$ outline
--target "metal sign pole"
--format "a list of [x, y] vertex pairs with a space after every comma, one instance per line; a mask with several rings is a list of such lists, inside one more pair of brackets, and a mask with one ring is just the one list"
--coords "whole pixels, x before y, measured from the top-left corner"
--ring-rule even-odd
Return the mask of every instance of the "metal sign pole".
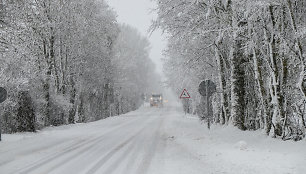
[[[4, 102], [6, 100], [7, 96], [7, 92], [4, 88], [0, 87], [0, 103]], [[1, 129], [2, 131], [1, 122], [1, 113], [0, 116], [0, 142], [1, 140], [1, 132], [2, 134]]]
[[[2, 130], [2, 127], [1, 127], [1, 118], [0, 118], [0, 141], [1, 141], [1, 133], [2, 133], [1, 130]], [[1, 116], [0, 116], [1, 117]]]
[[184, 111], [186, 117], [187, 111], [187, 99], [185, 97], [184, 102]]
[[[206, 108], [207, 112], [206, 113], [207, 123], [208, 129], [210, 129], [211, 119], [213, 113], [210, 112], [211, 107], [210, 106], [210, 100], [209, 100], [212, 95], [216, 92], [216, 85], [210, 80], [205, 80], [200, 83], [199, 88], [198, 90], [200, 94], [203, 98], [203, 100], [206, 99]], [[204, 98], [205, 97], [207, 98]]]
[[210, 128], [210, 115], [209, 110], [210, 112], [209, 101], [208, 86], [207, 84], [206, 89], [206, 98], [207, 112], [207, 124], [209, 130]]
[[180, 96], [180, 99], [183, 99], [183, 108], [186, 116], [187, 112], [189, 112], [190, 108], [189, 104], [189, 100], [191, 97], [187, 90], [185, 89], [184, 89]]

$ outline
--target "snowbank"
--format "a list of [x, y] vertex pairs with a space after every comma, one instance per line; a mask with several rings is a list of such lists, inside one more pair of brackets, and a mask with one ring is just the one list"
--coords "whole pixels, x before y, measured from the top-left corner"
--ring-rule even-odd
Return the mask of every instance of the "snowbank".
[[[201, 124], [191, 115], [184, 116], [182, 113], [176, 112], [170, 117], [171, 121], [167, 121], [166, 129], [167, 137], [175, 137], [175, 139], [168, 140], [169, 146], [180, 146], [182, 150], [190, 152], [189, 158], [194, 158], [197, 164], [195, 168], [199, 165], [204, 165], [206, 170], [202, 173], [221, 173], [244, 174], [302, 174], [306, 172], [306, 142], [305, 140], [297, 142], [291, 141], [283, 141], [279, 139], [275, 139], [268, 137], [261, 131], [241, 131], [234, 127], [230, 126], [212, 126], [211, 130], [207, 130], [206, 125]], [[172, 165], [178, 167], [185, 164], [178, 162]]]

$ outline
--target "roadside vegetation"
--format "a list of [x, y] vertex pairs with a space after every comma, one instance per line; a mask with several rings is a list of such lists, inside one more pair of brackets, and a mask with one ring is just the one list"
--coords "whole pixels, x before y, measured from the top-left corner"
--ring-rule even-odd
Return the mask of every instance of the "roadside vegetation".
[[287, 140], [288, 139], [299, 140], [305, 137], [306, 95], [306, 58], [305, 53], [306, 37], [306, 4], [304, 0], [235, 0], [178, 0], [174, 1], [164, 0], [156, 0], [158, 17], [153, 25], [153, 29], [160, 28], [167, 34], [169, 43], [165, 53], [165, 73], [168, 78], [168, 83], [179, 95], [184, 88], [188, 89], [193, 97], [191, 102], [184, 102], [189, 111], [199, 115], [202, 119], [206, 120], [206, 116], [200, 112], [205, 103], [201, 102], [201, 98], [198, 92], [198, 87], [201, 81], [207, 79], [213, 80], [218, 86], [218, 92], [213, 97], [214, 115], [214, 123], [225, 125], [231, 124], [242, 130], [257, 130], [262, 129], [269, 135]]
[[2, 128], [3, 132], [10, 133], [24, 131], [34, 131], [43, 127], [94, 121], [111, 116], [118, 115], [137, 109], [142, 103], [142, 95], [159, 82], [159, 77], [155, 72], [155, 67], [149, 56], [150, 45], [147, 39], [139, 34], [137, 30], [129, 26], [118, 24], [115, 12], [111, 10], [105, 1], [99, 0], [90, 1], [84, 0], [67, 0], [63, 1], [45, 0], [24, 1], [0, 0], [0, 7], [0, 75], [1, 86], [7, 88], [9, 95], [8, 100], [2, 104], [0, 109]]

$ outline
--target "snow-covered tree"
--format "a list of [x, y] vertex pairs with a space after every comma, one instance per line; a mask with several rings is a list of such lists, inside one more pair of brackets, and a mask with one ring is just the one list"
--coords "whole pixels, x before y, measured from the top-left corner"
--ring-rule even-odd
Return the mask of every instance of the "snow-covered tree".
[[[178, 92], [180, 88], [189, 88], [196, 92], [199, 82], [205, 79], [210, 79], [217, 83], [219, 88], [214, 101], [220, 107], [215, 107], [214, 120], [223, 124], [233, 124], [242, 130], [249, 129], [265, 129], [268, 135], [272, 130], [272, 135], [276, 137], [299, 139], [305, 135], [305, 113], [301, 109], [305, 100], [305, 53], [303, 53], [305, 40], [305, 11], [301, 10], [306, 6], [302, 0], [287, 1], [277, 0], [273, 1], [259, 0], [255, 1], [247, 0], [234, 1], [230, 0], [180, 0], [176, 1], [156, 0], [158, 17], [152, 26], [162, 28], [169, 37], [169, 43], [166, 53], [165, 70], [171, 86]], [[200, 103], [196, 96], [193, 102]], [[190, 63], [196, 66], [189, 67]]]
[[[116, 13], [110, 9], [105, 0], [69, 0], [65, 1], [43, 0], [28, 1], [0, 0], [0, 7], [0, 43], [1, 75], [0, 80], [2, 85], [9, 90], [9, 98], [2, 107], [1, 112], [4, 125], [3, 129], [7, 132], [26, 131], [52, 125], [58, 125], [99, 120], [114, 115], [115, 106], [118, 102], [118, 93], [122, 96], [125, 108], [123, 112], [118, 114], [139, 108], [141, 93], [145, 93], [150, 83], [149, 78], [155, 68], [149, 57], [149, 43], [145, 38], [139, 35], [137, 31], [126, 26], [120, 26], [116, 20]], [[26, 123], [21, 120], [32, 120]], [[35, 127], [33, 128], [33, 120], [35, 120]], [[119, 51], [127, 51], [125, 54]]]

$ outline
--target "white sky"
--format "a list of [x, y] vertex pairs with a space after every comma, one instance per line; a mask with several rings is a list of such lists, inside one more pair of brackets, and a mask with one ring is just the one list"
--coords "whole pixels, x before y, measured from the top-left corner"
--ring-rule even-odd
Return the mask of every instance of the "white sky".
[[152, 60], [153, 60], [157, 67], [157, 71], [162, 75], [162, 64], [161, 60], [162, 56], [162, 51], [166, 45], [166, 39], [162, 35], [161, 31], [156, 31], [149, 37], [148, 31], [152, 20], [157, 15], [151, 10], [155, 8], [155, 2], [151, 0], [106, 0], [111, 7], [117, 12], [118, 16], [118, 21], [121, 23], [125, 23], [130, 25], [136, 28], [145, 36], [147, 36], [151, 44], [151, 51], [150, 56]]

